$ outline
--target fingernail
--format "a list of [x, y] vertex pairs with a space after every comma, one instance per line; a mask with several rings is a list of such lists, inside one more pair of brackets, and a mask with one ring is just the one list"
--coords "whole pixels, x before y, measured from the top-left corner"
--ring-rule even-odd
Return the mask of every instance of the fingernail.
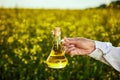
[[64, 39], [62, 39], [61, 42], [64, 42]]

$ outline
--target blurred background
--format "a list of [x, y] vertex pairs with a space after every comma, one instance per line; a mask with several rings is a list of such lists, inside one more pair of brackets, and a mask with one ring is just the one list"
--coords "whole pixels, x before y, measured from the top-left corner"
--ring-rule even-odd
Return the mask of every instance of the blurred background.
[[83, 37], [95, 40], [110, 42], [115, 46], [120, 46], [120, 30], [119, 25], [120, 27], [120, 1], [118, 0], [0, 0], [0, 80], [119, 80], [120, 78], [120, 73], [113, 69], [113, 68], [93, 59], [87, 56], [79, 56], [71, 57], [67, 54], [66, 56], [69, 61], [68, 65], [65, 68], [61, 69], [54, 69], [48, 68], [48, 67], [45, 62], [50, 53], [52, 46], [52, 36], [51, 31], [54, 27], [58, 26], [61, 28], [62, 34], [62, 38], [67, 37]]

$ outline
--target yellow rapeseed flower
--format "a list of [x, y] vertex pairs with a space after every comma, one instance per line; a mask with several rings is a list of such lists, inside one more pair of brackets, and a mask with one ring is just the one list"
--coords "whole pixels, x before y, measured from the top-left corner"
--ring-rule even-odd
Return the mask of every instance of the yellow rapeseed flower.
[[7, 41], [9, 42], [7, 43], [12, 43], [14, 40], [15, 39], [11, 36], [12, 37], [9, 37]]
[[18, 42], [22, 44], [24, 41], [22, 39], [18, 39]]

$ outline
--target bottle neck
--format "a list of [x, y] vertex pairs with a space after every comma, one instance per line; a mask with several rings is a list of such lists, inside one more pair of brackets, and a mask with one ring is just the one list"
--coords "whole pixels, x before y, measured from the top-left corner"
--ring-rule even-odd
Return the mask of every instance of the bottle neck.
[[59, 35], [58, 37], [54, 37], [53, 44], [53, 50], [57, 52], [60, 52], [61, 48], [61, 37]]
[[60, 46], [61, 40], [61, 32], [59, 27], [57, 27], [52, 31], [53, 35], [53, 39], [54, 49], [57, 49], [58, 50]]
[[56, 46], [57, 45], [61, 43], [61, 37], [59, 36], [54, 36], [53, 42]]

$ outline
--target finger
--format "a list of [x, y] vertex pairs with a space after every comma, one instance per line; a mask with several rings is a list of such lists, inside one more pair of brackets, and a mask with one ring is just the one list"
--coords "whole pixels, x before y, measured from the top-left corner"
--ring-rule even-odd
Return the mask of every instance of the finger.
[[76, 52], [77, 54], [75, 55], [86, 55], [86, 50], [81, 50], [83, 49], [79, 50], [81, 49], [76, 48]]
[[69, 48], [75, 47], [75, 45], [71, 45], [73, 44], [66, 46]]
[[69, 53], [71, 56], [72, 57], [76, 55], [77, 55], [77, 51], [75, 50], [73, 50]]
[[77, 42], [77, 39], [73, 38], [65, 38], [64, 41], [69, 44], [75, 44], [76, 46]]
[[77, 55], [82, 55], [82, 54], [81, 50], [77, 49], [76, 48]]
[[68, 46], [69, 44], [66, 38], [62, 39], [61, 41], [64, 46]]
[[64, 38], [64, 43], [68, 43], [69, 42], [68, 38]]
[[72, 47], [76, 46], [75, 45], [63, 42], [63, 46], [65, 46], [69, 48]]
[[67, 46], [62, 46], [63, 50], [67, 53], [69, 53], [69, 49], [75, 47], [74, 45], [71, 45]]
[[75, 49], [75, 47], [72, 47], [68, 48], [67, 46], [66, 51], [66, 53], [70, 53], [71, 51]]

